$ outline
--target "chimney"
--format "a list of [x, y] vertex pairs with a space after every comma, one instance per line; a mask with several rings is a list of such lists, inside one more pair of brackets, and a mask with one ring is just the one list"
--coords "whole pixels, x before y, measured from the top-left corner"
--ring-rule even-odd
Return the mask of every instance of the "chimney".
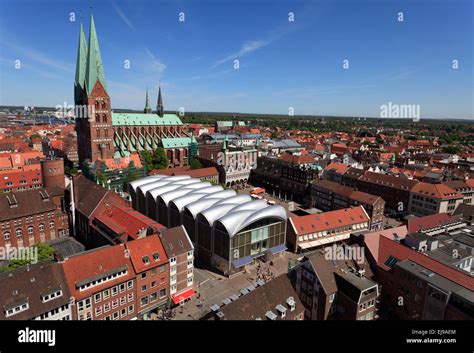
[[294, 299], [293, 297], [289, 297], [286, 302], [290, 309], [290, 311], [294, 311], [295, 309], [296, 304]]

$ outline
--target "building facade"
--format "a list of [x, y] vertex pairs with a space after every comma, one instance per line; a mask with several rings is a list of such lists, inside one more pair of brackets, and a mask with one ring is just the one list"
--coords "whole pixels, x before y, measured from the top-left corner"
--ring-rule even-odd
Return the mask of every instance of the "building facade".
[[296, 253], [313, 250], [321, 246], [338, 242], [349, 239], [351, 233], [364, 231], [369, 229], [370, 218], [362, 205], [354, 208], [349, 208], [302, 216], [293, 216], [289, 218], [287, 234], [288, 242], [292, 251]]

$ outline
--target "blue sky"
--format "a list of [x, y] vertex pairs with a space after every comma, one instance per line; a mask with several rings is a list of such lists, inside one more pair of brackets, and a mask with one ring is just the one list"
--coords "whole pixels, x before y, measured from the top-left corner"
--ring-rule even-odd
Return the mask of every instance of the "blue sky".
[[[165, 109], [176, 110], [182, 107], [187, 111], [214, 111], [287, 114], [291, 106], [296, 114], [378, 116], [382, 104], [420, 104], [422, 118], [474, 118], [473, 29], [473, 2], [469, 0], [317, 0], [201, 0], [197, 1], [95, 0], [44, 1], [28, 0], [0, 0], [0, 105], [55, 105], [73, 102], [73, 87], [80, 15], [81, 10], [87, 37], [89, 29], [89, 7], [91, 2], [113, 108], [143, 109], [145, 90], [149, 85], [153, 108], [156, 104], [157, 86], [161, 80]], [[452, 60], [459, 60], [459, 69], [452, 69]], [[397, 22], [398, 12], [403, 12], [404, 22]], [[14, 69], [16, 59], [21, 60], [21, 69]], [[288, 21], [288, 12], [294, 12], [294, 22]], [[76, 14], [76, 22], [69, 21], [71, 11]], [[184, 12], [185, 22], [179, 22], [179, 12]], [[239, 59], [240, 69], [234, 69], [234, 59]], [[124, 60], [130, 60], [130, 69], [124, 69]], [[349, 69], [343, 69], [344, 59], [349, 60]]]

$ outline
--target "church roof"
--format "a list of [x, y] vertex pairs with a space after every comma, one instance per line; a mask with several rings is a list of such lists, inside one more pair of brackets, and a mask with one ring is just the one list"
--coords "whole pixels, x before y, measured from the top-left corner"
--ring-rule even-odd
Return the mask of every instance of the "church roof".
[[182, 122], [176, 114], [165, 114], [161, 117], [156, 114], [134, 113], [118, 113], [112, 112], [112, 123], [114, 126], [118, 126], [122, 125], [127, 126], [152, 126], [157, 125], [161, 126], [174, 125], [182, 125]]
[[191, 138], [187, 137], [182, 137], [184, 138], [162, 138], [161, 141], [163, 145], [163, 148], [176, 148], [187, 147], [189, 146], [191, 142]]
[[80, 27], [80, 31], [78, 47], [78, 51], [76, 67], [75, 85], [84, 88], [85, 78], [86, 74], [87, 54], [87, 49], [83, 27], [81, 21]]
[[85, 80], [86, 80], [87, 93], [90, 94], [97, 80], [100, 81], [105, 90], [107, 90], [107, 85], [105, 80], [105, 76], [100, 51], [97, 35], [96, 33], [94, 20], [92, 14], [91, 15], [90, 22], [89, 39], [87, 55], [87, 64]]

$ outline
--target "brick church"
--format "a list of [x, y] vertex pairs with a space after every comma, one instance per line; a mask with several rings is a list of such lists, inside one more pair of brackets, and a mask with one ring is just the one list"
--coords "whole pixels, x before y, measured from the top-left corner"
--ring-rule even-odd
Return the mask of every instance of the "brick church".
[[132, 164], [132, 168], [140, 168], [139, 151], [148, 150], [152, 151], [160, 147], [164, 149], [168, 158], [170, 167], [184, 166], [188, 164], [188, 159], [196, 153], [197, 147], [195, 139], [184, 132], [182, 122], [176, 114], [165, 114], [160, 87], [158, 97], [156, 111], [152, 111], [149, 104], [148, 89], [146, 93], [146, 102], [143, 113], [117, 113], [112, 111], [110, 98], [105, 77], [93, 16], [91, 14], [88, 43], [86, 44], [82, 23], [80, 29], [74, 88], [74, 96], [76, 108], [76, 127], [78, 138], [78, 148], [79, 162], [83, 169], [107, 171], [117, 166], [117, 170], [128, 169], [127, 164]]

